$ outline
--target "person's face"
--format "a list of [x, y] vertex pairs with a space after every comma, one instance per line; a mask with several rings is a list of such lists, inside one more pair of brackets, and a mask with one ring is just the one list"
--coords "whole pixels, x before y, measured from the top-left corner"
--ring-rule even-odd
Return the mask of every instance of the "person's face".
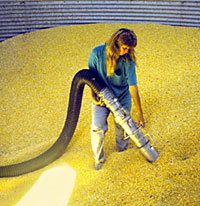
[[127, 54], [129, 51], [130, 47], [126, 45], [122, 45], [121, 47], [120, 45], [119, 51], [119, 55], [122, 55], [120, 56]]

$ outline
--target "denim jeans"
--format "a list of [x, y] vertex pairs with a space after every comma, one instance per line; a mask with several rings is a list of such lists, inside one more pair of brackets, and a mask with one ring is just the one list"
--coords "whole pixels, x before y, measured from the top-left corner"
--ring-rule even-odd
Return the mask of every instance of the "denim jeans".
[[[105, 135], [108, 130], [108, 126], [107, 119], [109, 115], [110, 111], [108, 108], [100, 106], [98, 106], [93, 103], [92, 104], [92, 116], [91, 135], [91, 139], [92, 149], [94, 153], [94, 158], [97, 163], [99, 162], [103, 162], [105, 159], [104, 150], [103, 152], [103, 147], [105, 139]], [[115, 122], [115, 126], [116, 142], [117, 147], [119, 152], [126, 150], [128, 147], [128, 143], [129, 139], [124, 140], [124, 131], [120, 125]]]

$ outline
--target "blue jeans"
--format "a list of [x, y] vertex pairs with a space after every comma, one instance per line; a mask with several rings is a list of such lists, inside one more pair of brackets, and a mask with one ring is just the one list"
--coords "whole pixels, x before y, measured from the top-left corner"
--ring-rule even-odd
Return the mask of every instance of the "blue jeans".
[[[92, 104], [92, 116], [91, 135], [91, 139], [92, 149], [94, 153], [94, 157], [96, 162], [103, 162], [105, 159], [104, 150], [103, 152], [103, 147], [105, 139], [105, 135], [108, 130], [108, 126], [107, 119], [109, 115], [110, 111], [108, 108], [100, 106], [98, 106], [93, 103]], [[119, 152], [126, 150], [128, 147], [128, 143], [129, 139], [124, 140], [124, 131], [120, 125], [115, 122], [116, 143]]]

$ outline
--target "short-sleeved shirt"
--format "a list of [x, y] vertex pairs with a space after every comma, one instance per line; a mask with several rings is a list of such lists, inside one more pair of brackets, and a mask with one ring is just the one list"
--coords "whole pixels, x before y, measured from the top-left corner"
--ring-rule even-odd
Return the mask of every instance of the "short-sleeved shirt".
[[128, 64], [123, 57], [124, 56], [120, 56], [117, 62], [116, 68], [114, 73], [111, 77], [107, 75], [106, 60], [106, 44], [95, 47], [94, 49], [93, 49], [89, 57], [88, 65], [89, 69], [97, 72], [99, 76], [103, 79], [108, 88], [112, 91], [122, 105], [124, 107], [128, 109], [129, 111], [131, 108], [131, 96], [129, 90], [129, 86], [137, 84], [137, 80], [135, 68], [135, 63], [131, 60], [130, 59]]

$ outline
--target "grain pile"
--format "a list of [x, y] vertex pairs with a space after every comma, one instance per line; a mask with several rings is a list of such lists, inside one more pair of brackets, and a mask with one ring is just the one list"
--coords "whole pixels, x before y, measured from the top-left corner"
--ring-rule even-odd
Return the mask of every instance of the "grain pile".
[[[91, 105], [90, 92], [89, 88], [85, 87], [81, 113], [76, 131], [64, 155], [58, 160], [44, 169], [29, 174], [14, 178], [0, 178], [0, 206], [7, 206], [15, 205], [33, 185], [45, 170], [57, 166], [67, 164], [76, 171], [76, 182], [68, 206], [138, 205], [200, 205], [200, 187], [199, 122], [199, 100], [200, 52], [199, 48], [200, 42], [200, 28], [188, 28], [149, 24], [97, 24], [92, 25], [66, 26], [42, 30], [18, 36], [0, 43], [0, 88], [1, 92], [0, 101], [0, 166], [19, 162], [30, 159], [42, 153], [54, 143], [60, 134], [65, 120], [71, 81], [76, 72], [87, 67], [88, 57], [93, 47], [104, 43], [107, 38], [116, 30], [122, 27], [126, 27], [134, 30], [138, 37], [138, 45], [136, 49], [138, 64], [137, 68], [138, 84], [147, 127], [142, 131], [151, 135], [153, 145], [159, 153], [159, 158], [153, 165], [147, 162], [131, 142], [127, 151], [118, 154], [115, 143], [113, 121], [112, 116], [109, 117], [109, 131], [106, 136], [105, 148], [106, 162], [101, 170], [97, 172], [93, 167], [93, 156], [90, 141]], [[132, 117], [135, 118], [135, 110], [133, 106]]]

